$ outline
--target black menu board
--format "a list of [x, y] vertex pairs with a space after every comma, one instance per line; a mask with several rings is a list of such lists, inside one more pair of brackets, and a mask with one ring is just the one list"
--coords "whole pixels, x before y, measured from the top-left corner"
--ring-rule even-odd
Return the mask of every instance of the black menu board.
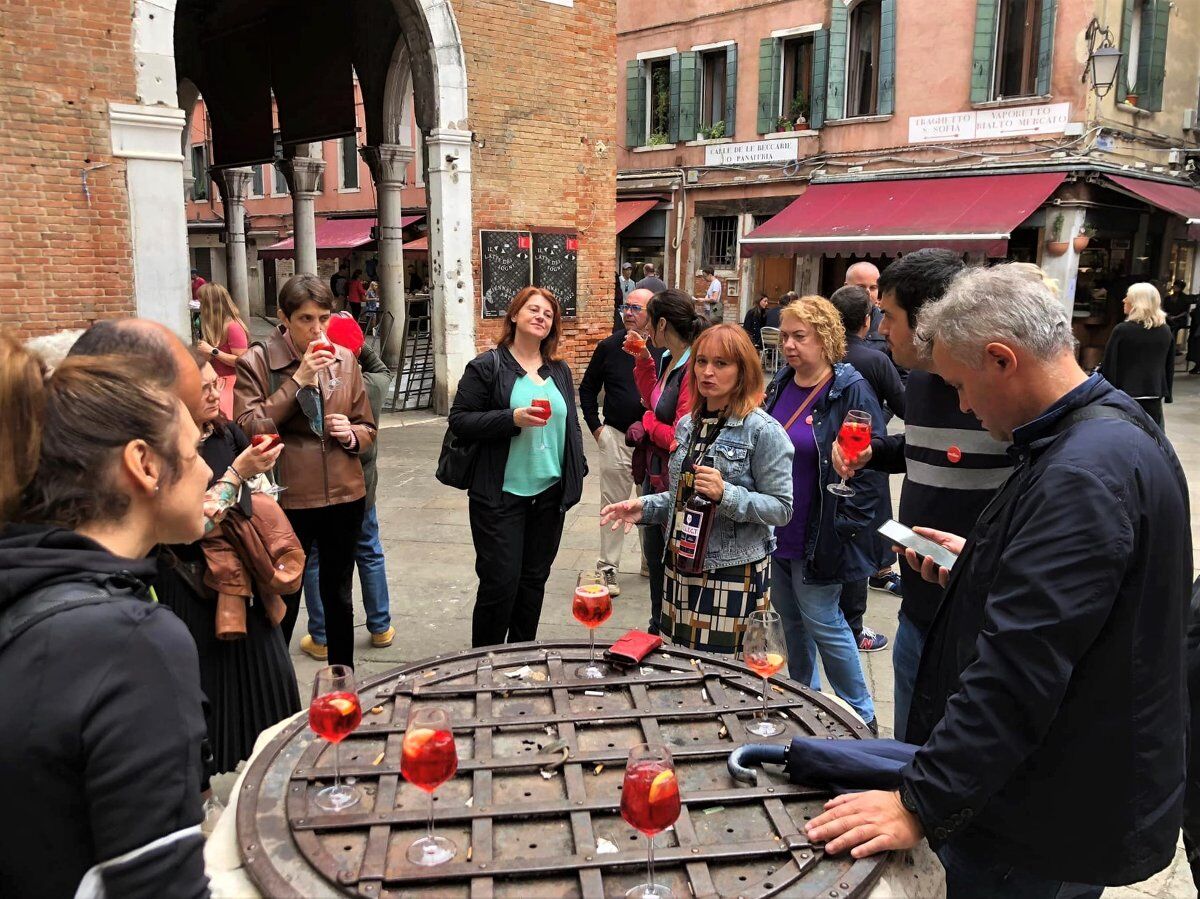
[[498, 318], [504, 316], [511, 301], [520, 290], [531, 283], [532, 240], [529, 232], [488, 230], [480, 230], [480, 237], [482, 270], [481, 281], [483, 294], [482, 313], [483, 318]]
[[559, 299], [565, 316], [576, 316], [577, 293], [578, 236], [569, 234], [535, 233], [533, 237], [533, 283], [550, 291]]

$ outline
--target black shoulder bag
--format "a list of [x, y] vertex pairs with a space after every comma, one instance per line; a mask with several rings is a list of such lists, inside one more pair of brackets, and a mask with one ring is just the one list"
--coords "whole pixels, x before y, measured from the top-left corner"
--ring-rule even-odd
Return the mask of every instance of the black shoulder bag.
[[[479, 448], [478, 440], [457, 437], [448, 425], [442, 444], [435, 476], [437, 480], [447, 486], [462, 490], [468, 490], [472, 486]], [[492, 380], [493, 386], [499, 375], [500, 365], [498, 352], [494, 349], [489, 352], [493, 360]]]

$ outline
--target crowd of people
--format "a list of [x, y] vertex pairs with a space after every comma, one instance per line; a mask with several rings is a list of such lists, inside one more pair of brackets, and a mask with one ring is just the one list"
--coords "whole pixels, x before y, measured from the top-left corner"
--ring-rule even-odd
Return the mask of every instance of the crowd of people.
[[[829, 299], [814, 294], [754, 305], [743, 324], [713, 323], [689, 293], [619, 275], [620, 325], [596, 346], [575, 398], [575, 375], [559, 354], [563, 309], [551, 291], [528, 286], [509, 304], [497, 344], [466, 365], [448, 419], [449, 436], [473, 452], [465, 479], [478, 585], [472, 623], [473, 647], [534, 640], [567, 511], [580, 501], [588, 468], [580, 416], [596, 444], [602, 502], [597, 570], [618, 596], [625, 534], [637, 526], [650, 592], [647, 628], [670, 644], [736, 657], [750, 612], [773, 608], [783, 620], [789, 676], [817, 689], [821, 678], [876, 733], [876, 700], [894, 703], [896, 738], [917, 747], [897, 788], [839, 795], [805, 828], [810, 839], [859, 857], [928, 840], [944, 863], [950, 896], [1098, 896], [1105, 885], [1143, 880], [1170, 862], [1181, 826], [1194, 850], [1200, 791], [1188, 777], [1187, 621], [1200, 644], [1200, 608], [1189, 610], [1192, 564], [1187, 482], [1161, 424], [1176, 353], [1158, 291], [1135, 284], [1098, 373], [1079, 369], [1068, 315], [1040, 269], [1015, 263], [969, 270], [953, 251], [910, 252], [883, 270], [859, 262]], [[309, 620], [300, 651], [335, 664], [354, 665], [353, 574], [358, 569], [371, 645], [394, 639], [374, 495], [376, 422], [390, 374], [325, 280], [299, 274], [280, 290], [278, 329], [256, 342], [219, 284], [197, 284], [201, 337], [190, 349], [163, 327], [134, 319], [96, 323], [60, 358], [47, 358], [0, 334], [0, 448], [10, 462], [0, 473], [0, 676], [25, 686], [0, 698], [0, 782], [28, 813], [0, 850], [0, 881], [17, 894], [204, 895], [201, 827], [212, 774], [235, 769], [262, 730], [301, 708], [288, 651], [304, 594]], [[869, 589], [900, 601], [893, 647], [894, 695], [873, 697], [860, 656], [890, 644], [862, 623]], [[893, 514], [888, 475], [904, 473], [897, 518], [955, 555], [950, 569], [908, 548], [897, 572], [896, 548], [876, 531]], [[763, 327], [775, 328], [784, 365], [765, 373], [758, 348]], [[837, 441], [846, 420], [865, 428], [863, 449], [852, 456]], [[708, 510], [702, 539], [688, 523], [696, 509]], [[364, 300], [346, 274], [346, 302]]]

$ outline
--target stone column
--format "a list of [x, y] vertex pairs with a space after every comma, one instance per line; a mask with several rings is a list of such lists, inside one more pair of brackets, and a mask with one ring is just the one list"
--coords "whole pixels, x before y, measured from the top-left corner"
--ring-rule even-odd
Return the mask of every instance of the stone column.
[[[317, 253], [315, 231], [315, 200], [325, 164], [323, 159], [305, 155], [278, 160], [276, 164], [287, 182], [292, 200], [293, 210], [293, 237], [295, 249], [295, 273], [317, 274]], [[311, 145], [299, 145], [296, 149], [309, 155]]]
[[432, 129], [426, 139], [427, 161], [427, 195], [429, 199], [429, 243], [433, 313], [433, 345], [435, 361], [435, 410], [443, 415], [447, 412], [465, 365], [475, 356], [474, 323], [477, 315], [473, 292], [472, 250], [473, 238], [471, 186], [471, 132], [454, 129]]
[[[1059, 298], [1070, 315], [1073, 310], [1079, 262], [1079, 255], [1070, 245], [1072, 239], [1078, 232], [1085, 219], [1086, 212], [1085, 208], [1060, 205], [1046, 208], [1044, 214], [1043, 242], [1040, 266], [1047, 275], [1057, 281], [1060, 291]], [[1063, 216], [1063, 222], [1058, 240], [1068, 242], [1068, 248], [1062, 256], [1051, 256], [1044, 245], [1052, 239], [1051, 230], [1055, 219], [1060, 212]]]
[[248, 320], [250, 316], [249, 301], [248, 266], [245, 226], [245, 202], [252, 180], [252, 171], [249, 167], [217, 169], [214, 178], [221, 192], [224, 212], [228, 289], [242, 316]]
[[400, 365], [406, 316], [402, 227], [402, 190], [406, 183], [407, 168], [415, 154], [415, 148], [396, 144], [383, 144], [376, 147], [365, 146], [359, 149], [371, 171], [376, 186], [378, 201], [378, 249], [379, 255], [378, 278], [380, 288], [382, 309], [391, 312], [395, 320], [383, 352], [385, 362], [390, 365]]

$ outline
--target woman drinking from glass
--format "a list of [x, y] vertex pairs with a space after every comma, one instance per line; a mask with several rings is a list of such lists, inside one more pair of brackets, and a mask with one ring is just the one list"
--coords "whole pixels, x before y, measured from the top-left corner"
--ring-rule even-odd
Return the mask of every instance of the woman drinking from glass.
[[[733, 654], [739, 651], [747, 615], [770, 604], [770, 553], [774, 545], [772, 528], [786, 524], [792, 513], [791, 445], [782, 427], [758, 407], [763, 388], [763, 372], [751, 341], [740, 325], [727, 324], [710, 327], [695, 340], [687, 382], [692, 411], [678, 423], [677, 447], [670, 457], [668, 491], [606, 506], [601, 512], [601, 525], [669, 526], [671, 533], [666, 553], [665, 584], [660, 629], [664, 639], [676, 644], [715, 653]], [[680, 563], [691, 553], [699, 555], [700, 545], [687, 546], [677, 526], [689, 501], [698, 493], [709, 501], [713, 519], [700, 565]]]
[[467, 363], [449, 415], [449, 428], [456, 437], [478, 442], [478, 453], [469, 494], [469, 513], [479, 584], [473, 617], [472, 642], [473, 647], [536, 639], [546, 581], [559, 547], [566, 511], [579, 501], [587, 471], [570, 368], [556, 356], [561, 330], [561, 307], [552, 292], [527, 286], [509, 304], [498, 345]]
[[[238, 424], [249, 433], [261, 432], [261, 425], [251, 425], [264, 419], [274, 423], [285, 447], [277, 467], [277, 479], [284, 489], [278, 498], [306, 554], [318, 540], [321, 554], [320, 589], [325, 614], [329, 663], [353, 666], [353, 613], [351, 595], [355, 553], [363, 522], [366, 488], [359, 453], [374, 443], [376, 432], [360, 366], [352, 352], [329, 342], [325, 333], [335, 303], [328, 284], [314, 275], [296, 275], [285, 283], [279, 294], [279, 313], [283, 323], [263, 344], [252, 347], [239, 361], [235, 403]], [[289, 644], [299, 611], [299, 591], [284, 597], [288, 609], [281, 626], [285, 640]]]
[[885, 434], [881, 407], [866, 380], [849, 364], [838, 362], [845, 354], [846, 337], [839, 312], [826, 298], [806, 295], [782, 309], [780, 345], [788, 365], [779, 372], [769, 388], [765, 408], [782, 425], [794, 450], [791, 472], [795, 510], [790, 522], [777, 528], [772, 570], [774, 607], [783, 619], [791, 678], [818, 688], [814, 642], [835, 693], [850, 705], [873, 731], [876, 727], [874, 706], [864, 678], [857, 644], [838, 604], [843, 586], [869, 577], [877, 568], [872, 539], [874, 527], [889, 516], [876, 482], [855, 480], [853, 496], [840, 498], [826, 489], [839, 480], [828, 457], [839, 430], [851, 410], [868, 413], [872, 435]]

